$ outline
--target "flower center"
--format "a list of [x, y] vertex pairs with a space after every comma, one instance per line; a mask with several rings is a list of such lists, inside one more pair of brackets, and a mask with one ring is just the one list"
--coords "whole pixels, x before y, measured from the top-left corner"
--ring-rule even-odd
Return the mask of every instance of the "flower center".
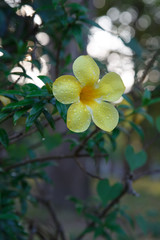
[[100, 97], [99, 90], [95, 88], [93, 84], [89, 84], [85, 86], [84, 86], [81, 91], [80, 96], [80, 100], [83, 104], [90, 105], [94, 103], [94, 100]]

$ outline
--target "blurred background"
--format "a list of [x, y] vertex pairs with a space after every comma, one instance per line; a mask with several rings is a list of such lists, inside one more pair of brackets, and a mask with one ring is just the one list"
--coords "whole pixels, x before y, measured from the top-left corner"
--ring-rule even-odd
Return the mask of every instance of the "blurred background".
[[[100, 134], [89, 140], [85, 147], [85, 151], [92, 157], [93, 149], [97, 153], [102, 152], [107, 156], [95, 158], [85, 157], [80, 161], [87, 171], [105, 178], [110, 178], [112, 184], [117, 181], [121, 181], [128, 171], [128, 165], [126, 164], [124, 150], [127, 144], [132, 145], [137, 153], [143, 149], [147, 152], [147, 163], [137, 172], [146, 171], [160, 167], [160, 145], [159, 122], [155, 128], [159, 112], [159, 100], [154, 101], [154, 105], [149, 104], [144, 106], [141, 102], [148, 102], [152, 95], [152, 100], [160, 98], [160, 62], [157, 54], [151, 67], [147, 65], [153, 60], [154, 55], [160, 48], [160, 0], [145, 0], [141, 1], [131, 0], [116, 1], [104, 0], [73, 1], [39, 0], [0, 0], [0, 66], [1, 78], [0, 85], [1, 89], [5, 88], [12, 89], [13, 83], [22, 87], [27, 83], [33, 83], [40, 88], [44, 86], [43, 76], [47, 76], [53, 81], [63, 74], [72, 74], [72, 63], [79, 55], [87, 54], [95, 59], [101, 71], [101, 77], [108, 72], [115, 72], [120, 75], [126, 88], [124, 96], [116, 103], [120, 113], [120, 123], [112, 135]], [[85, 220], [75, 212], [75, 207], [83, 202], [88, 201], [89, 208], [96, 197], [96, 190], [97, 180], [89, 177], [79, 168], [73, 159], [63, 159], [57, 162], [52, 162], [52, 165], [46, 166], [43, 178], [47, 183], [39, 179], [28, 179], [32, 187], [32, 192], [43, 204], [43, 196], [51, 201], [70, 238], [85, 226]], [[0, 160], [10, 159], [11, 163], [29, 158], [48, 156], [68, 155], [77, 146], [77, 142], [87, 136], [88, 132], [76, 135], [68, 131], [63, 118], [59, 119], [57, 113], [54, 132], [49, 126], [44, 127], [44, 136], [34, 131], [31, 136], [21, 137], [24, 128], [25, 118], [19, 118], [13, 128], [12, 118], [2, 123], [11, 139], [8, 149], [0, 148]], [[130, 220], [134, 228], [122, 221], [131, 239], [159, 239], [160, 233], [160, 179], [158, 175], [144, 177], [133, 184], [134, 189], [141, 196], [137, 197], [128, 195], [121, 200], [121, 206], [133, 220]], [[50, 215], [46, 210], [46, 206], [41, 204], [41, 212], [37, 205], [28, 203], [27, 217], [31, 230], [36, 224], [46, 235], [54, 230]], [[48, 104], [47, 108], [50, 112], [54, 112], [55, 108]], [[21, 207], [17, 202], [17, 208]], [[39, 116], [42, 122], [43, 117]]]

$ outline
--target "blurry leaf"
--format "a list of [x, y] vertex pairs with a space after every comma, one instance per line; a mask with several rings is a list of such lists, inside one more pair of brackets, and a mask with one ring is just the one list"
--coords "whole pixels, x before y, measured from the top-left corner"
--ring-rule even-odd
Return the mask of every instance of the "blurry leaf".
[[97, 192], [104, 206], [106, 205], [109, 200], [109, 194], [111, 189], [109, 183], [108, 179], [104, 179], [106, 180], [100, 180], [97, 186]]
[[19, 220], [19, 217], [13, 213], [7, 213], [3, 214], [0, 214], [0, 220]]
[[0, 119], [1, 121], [4, 120], [8, 115], [9, 117], [9, 113], [4, 112], [0, 112]]
[[112, 200], [119, 196], [123, 189], [123, 185], [120, 183], [115, 183], [111, 188], [109, 196], [110, 200]]
[[8, 25], [7, 24], [7, 17], [4, 13], [4, 12], [0, 10], [0, 37], [3, 37], [6, 31]]
[[23, 72], [10, 72], [9, 76], [10, 75], [18, 75], [19, 77], [23, 77], [27, 78], [32, 79], [30, 76]]
[[81, 16], [80, 15], [79, 20], [90, 25], [98, 28], [104, 31], [104, 30], [99, 24], [92, 20], [87, 18], [86, 16]]
[[148, 120], [149, 123], [153, 125], [154, 121], [153, 123], [153, 117], [147, 113], [146, 112], [142, 112], [144, 113], [140, 113]]
[[14, 125], [18, 119], [22, 117], [22, 115], [27, 114], [27, 109], [29, 108], [25, 108], [20, 110], [15, 112], [13, 116], [13, 119]]
[[145, 89], [142, 99], [143, 106], [144, 105], [146, 105], [149, 101], [151, 98], [151, 92], [147, 89]]
[[34, 123], [36, 125], [37, 129], [39, 132], [42, 138], [42, 140], [45, 140], [44, 133], [44, 128], [40, 121], [37, 119], [36, 119]]
[[66, 123], [67, 113], [69, 105], [63, 104], [59, 102], [56, 100], [56, 107], [61, 116]]
[[[7, 149], [10, 159], [12, 159], [12, 161], [18, 161], [25, 158], [28, 153], [27, 149], [27, 145], [23, 144], [10, 144]], [[17, 152], [17, 147], [18, 149], [18, 155]]]
[[78, 44], [80, 49], [83, 49], [84, 45], [84, 41], [82, 37], [82, 25], [80, 24], [75, 24], [77, 25], [73, 25], [71, 29], [71, 32], [74, 36], [76, 40], [77, 44]]
[[146, 162], [147, 158], [147, 155], [145, 151], [141, 151], [137, 153], [134, 152], [134, 148], [130, 145], [129, 144], [126, 148], [125, 152], [125, 156], [128, 163], [131, 171], [133, 171], [138, 168], [142, 167]]
[[106, 240], [112, 240], [112, 239], [109, 233], [105, 230], [104, 231], [104, 227], [103, 226], [99, 226], [95, 228], [94, 233], [94, 239], [97, 239], [97, 237], [102, 236], [104, 239], [104, 236]]
[[62, 138], [61, 134], [57, 133], [56, 133], [52, 135], [44, 135], [46, 136], [44, 142], [45, 145], [48, 150], [51, 150], [58, 146], [62, 143]]
[[3, 53], [3, 56], [0, 57], [5, 58], [3, 57], [7, 58], [11, 58], [11, 55], [4, 49], [0, 47], [0, 52]]
[[135, 109], [135, 113], [139, 113], [140, 114], [143, 116], [144, 116], [145, 119], [148, 120], [149, 123], [153, 125], [153, 120], [152, 116], [147, 113], [145, 109], [140, 107], [141, 108]]
[[0, 90], [0, 95], [6, 96], [11, 95], [15, 95], [24, 96], [26, 95], [22, 92], [18, 90]]
[[53, 84], [53, 81], [47, 76], [39, 75], [38, 77], [44, 84], [48, 83], [49, 84]]
[[119, 107], [117, 108], [127, 109], [131, 109], [133, 108], [129, 105], [121, 104], [117, 106]]
[[158, 131], [160, 132], [160, 117], [159, 115], [156, 119], [156, 126]]
[[119, 183], [117, 183], [112, 186], [109, 185], [109, 183], [108, 179], [104, 179], [106, 180], [100, 180], [97, 186], [97, 191], [100, 198], [104, 206], [108, 203], [107, 202], [112, 200], [116, 198], [121, 192], [123, 188], [123, 185]]
[[34, 100], [32, 99], [26, 99], [28, 98], [24, 99], [20, 101], [11, 103], [2, 108], [2, 111], [14, 110], [21, 107], [28, 106], [32, 106], [34, 102]]
[[132, 121], [128, 121], [134, 130], [139, 134], [142, 139], [144, 139], [144, 133], [141, 127], [133, 122]]
[[72, 58], [71, 54], [68, 54], [65, 59], [65, 66], [70, 65], [68, 64], [72, 63]]
[[137, 42], [136, 38], [132, 38], [130, 42], [127, 42], [122, 39], [124, 38], [121, 38], [121, 39], [126, 46], [130, 48], [132, 48], [130, 49], [134, 51], [133, 52], [139, 57], [141, 57], [143, 49], [142, 48], [138, 41]]
[[134, 226], [134, 222], [131, 216], [128, 215], [126, 211], [121, 208], [120, 210], [119, 208], [119, 212], [125, 219], [126, 220], [127, 220], [133, 229]]
[[130, 97], [129, 97], [125, 94], [122, 95], [125, 100], [133, 107], [134, 107], [133, 101], [132, 101]]
[[159, 97], [152, 99], [146, 104], [147, 106], [160, 102], [160, 97]]
[[87, 8], [86, 8], [82, 5], [78, 3], [74, 2], [75, 3], [71, 3], [67, 4], [67, 7], [69, 7], [72, 14], [73, 12], [75, 14], [77, 12], [85, 14], [87, 12]]
[[136, 221], [140, 228], [146, 236], [147, 232], [148, 234], [148, 224], [146, 220], [144, 218], [144, 216], [143, 218], [140, 214], [139, 216], [136, 216]]
[[47, 109], [44, 109], [43, 112], [44, 115], [50, 125], [52, 129], [55, 129], [55, 125], [54, 120], [52, 116], [48, 111]]
[[34, 104], [26, 120], [26, 129], [28, 130], [30, 127], [39, 116], [43, 110], [44, 106], [44, 103], [42, 102], [38, 102]]
[[101, 220], [98, 216], [88, 213], [87, 214], [86, 212], [85, 217], [91, 220], [96, 223], [101, 224]]
[[7, 147], [9, 143], [8, 135], [7, 134], [5, 130], [1, 128], [0, 129], [0, 143], [5, 147]]

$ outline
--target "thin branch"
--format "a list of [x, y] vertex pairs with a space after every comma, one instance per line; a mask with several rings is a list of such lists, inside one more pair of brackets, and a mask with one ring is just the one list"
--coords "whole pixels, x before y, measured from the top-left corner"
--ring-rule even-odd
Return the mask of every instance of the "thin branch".
[[66, 240], [66, 238], [61, 224], [58, 219], [54, 210], [49, 200], [41, 198], [42, 197], [36, 197], [36, 199], [42, 203], [48, 210], [48, 211], [50, 214], [52, 218], [56, 228], [57, 234], [58, 235], [61, 237], [61, 240]]
[[148, 63], [144, 71], [142, 76], [139, 81], [139, 83], [143, 83], [143, 82], [145, 79], [149, 71], [153, 65], [156, 60], [158, 56], [159, 54], [160, 56], [160, 49], [158, 49], [155, 53], [151, 59]]
[[100, 130], [97, 128], [92, 132], [84, 139], [76, 150], [74, 154], [75, 158], [79, 153], [82, 149], [83, 149], [85, 145], [92, 136], [93, 138], [93, 134], [94, 135]]
[[[72, 159], [76, 156], [72, 155], [63, 155], [59, 156], [48, 156], [32, 159], [28, 159], [21, 162], [18, 162], [12, 165], [5, 168], [4, 171], [9, 171], [15, 168], [25, 166], [25, 165], [34, 163], [39, 162], [54, 161], [58, 160], [57, 161], [65, 159]], [[87, 154], [80, 154], [82, 155], [77, 155], [78, 159], [79, 158], [91, 157]], [[101, 155], [97, 154], [99, 155], [95, 155], [95, 157], [105, 157], [106, 155], [107, 154], [102, 155], [104, 154]]]
[[19, 76], [17, 80], [10, 85], [7, 89], [8, 90], [14, 89], [15, 85], [18, 84], [18, 83], [21, 78], [21, 76]]
[[25, 166], [25, 165], [34, 163], [39, 162], [53, 161], [58, 160], [66, 159], [71, 158], [74, 156], [72, 155], [63, 155], [59, 156], [47, 156], [39, 158], [25, 160], [21, 162], [18, 162], [12, 165], [5, 168], [5, 171], [10, 171], [12, 169], [19, 167]]
[[[79, 167], [84, 173], [86, 175], [90, 177], [95, 178], [99, 180], [101, 180], [105, 179], [97, 175], [91, 173], [86, 170], [82, 164], [78, 161], [77, 157], [73, 158], [75, 159], [75, 161]], [[79, 156], [81, 156], [80, 154]]]
[[149, 141], [145, 144], [143, 148], [145, 149], [143, 150], [147, 150], [153, 143], [159, 139], [160, 134], [159, 133], [155, 133], [157, 134], [152, 138], [149, 140], [151, 141]]
[[136, 181], [141, 178], [145, 176], [153, 175], [158, 174], [160, 174], [160, 169], [151, 169], [153, 170], [148, 170], [141, 173], [137, 173], [136, 176], [133, 176], [133, 181]]

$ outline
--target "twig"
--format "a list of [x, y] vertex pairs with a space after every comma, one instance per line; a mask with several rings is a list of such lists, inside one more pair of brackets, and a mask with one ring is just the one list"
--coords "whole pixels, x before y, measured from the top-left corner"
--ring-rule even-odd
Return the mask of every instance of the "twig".
[[94, 135], [100, 130], [97, 128], [92, 132], [84, 139], [76, 150], [74, 154], [75, 158], [79, 153], [82, 149], [83, 149], [85, 145], [92, 136], [93, 138], [93, 134]]
[[61, 224], [58, 219], [54, 210], [49, 200], [41, 198], [42, 197], [36, 197], [36, 199], [42, 203], [47, 208], [49, 212], [52, 217], [54, 223], [57, 231], [57, 235], [60, 235], [61, 239], [62, 240], [66, 240], [66, 238]]
[[[21, 162], [19, 162], [5, 168], [4, 171], [9, 171], [15, 168], [25, 166], [25, 165], [34, 163], [39, 162], [53, 161], [58, 160], [68, 159], [72, 158], [71, 159], [75, 157], [74, 155], [63, 155], [59, 156], [47, 156], [39, 158], [32, 159], [28, 159]], [[78, 158], [90, 157], [89, 156], [88, 154], [80, 154], [82, 155], [77, 155]], [[95, 157], [105, 157], [106, 155], [106, 154], [104, 155], [95, 155]]]
[[133, 176], [133, 181], [136, 181], [142, 177], [156, 174], [160, 174], [160, 169], [155, 169], [151, 170], [148, 170], [141, 173], [137, 173], [136, 176]]
[[17, 80], [10, 85], [7, 89], [8, 90], [14, 89], [15, 85], [18, 83], [21, 78], [21, 76], [19, 76]]
[[92, 132], [84, 139], [76, 150], [74, 154], [74, 159], [78, 166], [85, 174], [86, 175], [91, 176], [89, 177], [95, 178], [100, 180], [104, 179], [100, 177], [101, 176], [95, 175], [87, 171], [82, 164], [78, 161], [77, 157], [80, 151], [83, 149], [85, 145], [92, 136], [93, 138], [93, 134], [94, 135], [100, 130], [97, 128]]
[[151, 137], [150, 141], [145, 144], [143, 148], [145, 150], [149, 148], [157, 139], [158, 141], [158, 139], [160, 135], [159, 133], [155, 133], [157, 134], [152, 138]]
[[158, 56], [159, 54], [160, 56], [160, 49], [158, 49], [153, 56], [147, 65], [144, 71], [142, 76], [139, 81], [139, 83], [143, 83], [143, 82], [145, 79], [151, 67], [152, 67]]
[[97, 175], [91, 173], [86, 170], [83, 165], [79, 162], [77, 158], [75, 156], [74, 160], [75, 158], [75, 161], [79, 167], [84, 173], [84, 174], [93, 178], [95, 178], [99, 180], [101, 180], [105, 179]]

